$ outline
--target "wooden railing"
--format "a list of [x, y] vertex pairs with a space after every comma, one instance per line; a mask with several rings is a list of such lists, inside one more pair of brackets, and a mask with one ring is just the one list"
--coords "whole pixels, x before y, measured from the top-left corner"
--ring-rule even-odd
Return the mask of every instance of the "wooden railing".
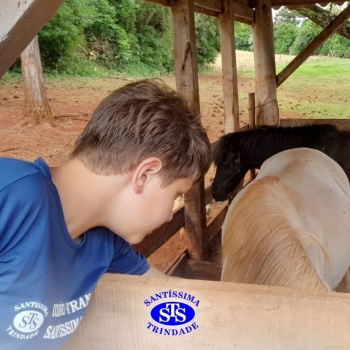
[[[173, 218], [171, 221], [164, 224], [159, 228], [154, 231], [149, 235], [140, 243], [134, 246], [135, 249], [147, 257], [153, 253], [169, 240], [172, 237], [182, 228], [185, 226], [185, 222], [184, 205], [174, 211]], [[208, 238], [208, 243], [210, 243], [220, 232], [223, 221], [226, 214], [227, 209], [227, 205], [224, 205], [222, 209], [207, 223], [206, 234]], [[209, 204], [212, 200], [211, 191], [211, 185], [206, 188], [205, 193], [205, 205]]]

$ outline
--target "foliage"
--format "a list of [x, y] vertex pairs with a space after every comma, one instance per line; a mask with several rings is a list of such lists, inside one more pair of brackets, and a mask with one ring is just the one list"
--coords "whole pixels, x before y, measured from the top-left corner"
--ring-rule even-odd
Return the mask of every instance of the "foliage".
[[[285, 8], [281, 8], [277, 13], [274, 20], [275, 28], [275, 48], [277, 53], [282, 53], [297, 54], [306, 48], [309, 43], [321, 32], [322, 28], [309, 19], [300, 20], [296, 11], [290, 11]], [[316, 50], [315, 55], [324, 55], [348, 58], [350, 54], [350, 41], [347, 39], [336, 34], [334, 34], [319, 48]], [[340, 10], [339, 6], [330, 6], [330, 10], [335, 14], [339, 14]]]
[[206, 66], [211, 63], [215, 62], [216, 57], [220, 51], [219, 28], [217, 19], [201, 14], [195, 14], [195, 26], [196, 38], [197, 56], [198, 66]]
[[288, 23], [293, 25], [297, 27], [299, 27], [301, 23], [303, 20], [296, 11], [290, 10], [289, 10], [285, 7], [281, 7], [276, 13], [274, 17], [274, 25], [277, 26], [281, 24]]
[[[39, 40], [43, 65], [46, 72], [61, 72], [67, 74], [90, 75], [105, 68], [124, 72], [136, 69], [142, 75], [151, 72], [157, 74], [168, 72], [174, 70], [172, 21], [170, 9], [162, 6], [146, 3], [141, 0], [66, 0], [55, 15], [39, 34]], [[198, 64], [205, 65], [214, 61], [220, 49], [217, 19], [196, 14], [196, 25]]]
[[276, 26], [275, 30], [274, 31], [275, 49], [275, 53], [282, 54], [290, 54], [290, 49], [294, 42], [298, 34], [298, 30], [293, 23], [287, 22], [283, 22]]
[[310, 20], [305, 20], [302, 25], [298, 32], [298, 34], [292, 46], [291, 45], [290, 53], [293, 54], [297, 54], [307, 47], [308, 44], [320, 33], [322, 29]]
[[320, 55], [326, 55], [334, 57], [349, 58], [350, 58], [350, 43], [348, 39], [341, 36], [337, 34], [334, 34], [324, 44], [318, 51]]
[[43, 66], [47, 69], [54, 69], [65, 70], [71, 61], [79, 60], [79, 56], [81, 55], [81, 50], [76, 48], [84, 47], [84, 36], [81, 30], [87, 23], [91, 15], [91, 9], [87, 6], [81, 6], [84, 4], [79, 0], [67, 0], [62, 5], [57, 13], [47, 25], [43, 29], [39, 34], [39, 43]]
[[249, 25], [243, 23], [237, 22], [235, 22], [235, 41], [236, 49], [238, 50], [249, 51], [253, 51], [253, 45], [252, 47], [253, 42], [252, 35], [253, 37], [251, 25], [250, 27]]
[[135, 28], [137, 35], [137, 49], [132, 63], [139, 63], [154, 70], [155, 69], [159, 70], [159, 72], [167, 72], [173, 69], [174, 62], [173, 57], [172, 31], [171, 22], [171, 18], [169, 9], [156, 5], [144, 4], [137, 10], [137, 23], [135, 23]]
[[[174, 67], [173, 48], [173, 38], [171, 12], [170, 8], [144, 2], [143, 0], [66, 0], [52, 19], [39, 34], [39, 41], [43, 65], [45, 72], [84, 75], [95, 75], [107, 69], [119, 72], [129, 72], [136, 71], [138, 75], [161, 74], [172, 71]], [[282, 7], [276, 14], [274, 19], [275, 33], [275, 47], [276, 53], [285, 54], [297, 54], [307, 46], [322, 29], [309, 20], [302, 21], [295, 11], [290, 11]], [[196, 44], [197, 48], [197, 59], [199, 67], [205, 67], [214, 62], [220, 50], [220, 38], [217, 18], [195, 13]], [[348, 41], [342, 37], [334, 35], [322, 47], [317, 50], [316, 54], [344, 57], [350, 57], [350, 46]], [[252, 26], [235, 21], [235, 42], [237, 50], [252, 51]]]

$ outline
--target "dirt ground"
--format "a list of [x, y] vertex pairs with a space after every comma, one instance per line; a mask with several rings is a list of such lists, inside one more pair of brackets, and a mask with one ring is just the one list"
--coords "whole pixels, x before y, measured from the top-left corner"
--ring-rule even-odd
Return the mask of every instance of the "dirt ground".
[[[28, 160], [33, 160], [40, 156], [44, 157], [50, 165], [54, 166], [62, 162], [70, 152], [77, 136], [82, 130], [100, 101], [113, 90], [131, 81], [130, 80], [111, 77], [103, 79], [55, 80], [46, 81], [45, 86], [51, 109], [55, 118], [55, 123], [53, 127], [45, 123], [41, 125], [25, 125], [23, 118], [23, 105], [24, 101], [22, 85], [21, 81], [0, 81], [0, 156], [16, 157]], [[220, 74], [200, 76], [200, 100], [203, 124], [208, 132], [209, 138], [213, 141], [223, 134], [223, 113], [222, 80]], [[174, 76], [161, 77], [166, 83], [175, 88], [175, 81]], [[242, 80], [240, 83], [241, 87], [246, 86], [247, 91], [252, 88], [252, 82]], [[242, 118], [242, 126], [246, 122], [246, 118]]]
[[[62, 162], [70, 152], [77, 136], [82, 130], [100, 101], [111, 92], [117, 88], [128, 83], [132, 79], [124, 79], [118, 76], [110, 76], [103, 79], [84, 78], [71, 80], [67, 79], [46, 80], [45, 84], [47, 95], [55, 120], [55, 126], [44, 124], [35, 126], [23, 124], [23, 90], [21, 81], [0, 80], [0, 156], [16, 157], [28, 160], [33, 160], [40, 156], [46, 159], [49, 165], [54, 166]], [[203, 124], [212, 142], [223, 134], [223, 124], [224, 120], [221, 63], [221, 58], [219, 55], [213, 67], [212, 74], [199, 74], [200, 104]], [[241, 69], [255, 66], [253, 53], [236, 50], [236, 56], [238, 73]], [[254, 79], [239, 77], [238, 82], [239, 93], [248, 97], [248, 93], [254, 92]], [[248, 106], [240, 106], [240, 121], [241, 127], [248, 122]], [[294, 56], [282, 55], [276, 55], [276, 63], [288, 63]], [[160, 77], [169, 85], [175, 89], [175, 79], [174, 75]]]

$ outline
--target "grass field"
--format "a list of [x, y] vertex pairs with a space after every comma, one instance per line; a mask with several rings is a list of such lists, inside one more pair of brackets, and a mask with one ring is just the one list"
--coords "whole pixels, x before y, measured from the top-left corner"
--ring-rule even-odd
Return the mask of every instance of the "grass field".
[[[350, 59], [343, 59], [327, 57], [312, 56], [289, 77], [277, 90], [279, 104], [281, 115], [293, 115], [293, 113], [306, 118], [332, 119], [337, 118], [350, 118], [350, 112], [348, 102], [350, 94]], [[242, 78], [254, 79], [254, 58], [252, 52], [237, 51], [236, 55], [238, 74]], [[277, 55], [275, 56], [277, 74], [295, 57], [288, 55]], [[240, 100], [244, 106], [247, 101], [247, 94], [243, 90], [240, 94]], [[220, 71], [221, 67], [221, 57], [218, 57], [216, 64], [214, 66], [214, 71]]]

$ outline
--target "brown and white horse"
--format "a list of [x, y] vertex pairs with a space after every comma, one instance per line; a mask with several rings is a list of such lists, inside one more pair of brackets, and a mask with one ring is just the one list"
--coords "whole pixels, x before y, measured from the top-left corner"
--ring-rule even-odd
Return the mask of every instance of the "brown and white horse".
[[222, 281], [270, 285], [304, 289], [323, 290], [333, 290], [348, 272], [350, 264], [350, 188], [347, 176], [337, 163], [320, 151], [307, 148], [297, 148], [278, 153], [264, 162], [256, 178], [238, 193], [230, 205], [222, 229]]

